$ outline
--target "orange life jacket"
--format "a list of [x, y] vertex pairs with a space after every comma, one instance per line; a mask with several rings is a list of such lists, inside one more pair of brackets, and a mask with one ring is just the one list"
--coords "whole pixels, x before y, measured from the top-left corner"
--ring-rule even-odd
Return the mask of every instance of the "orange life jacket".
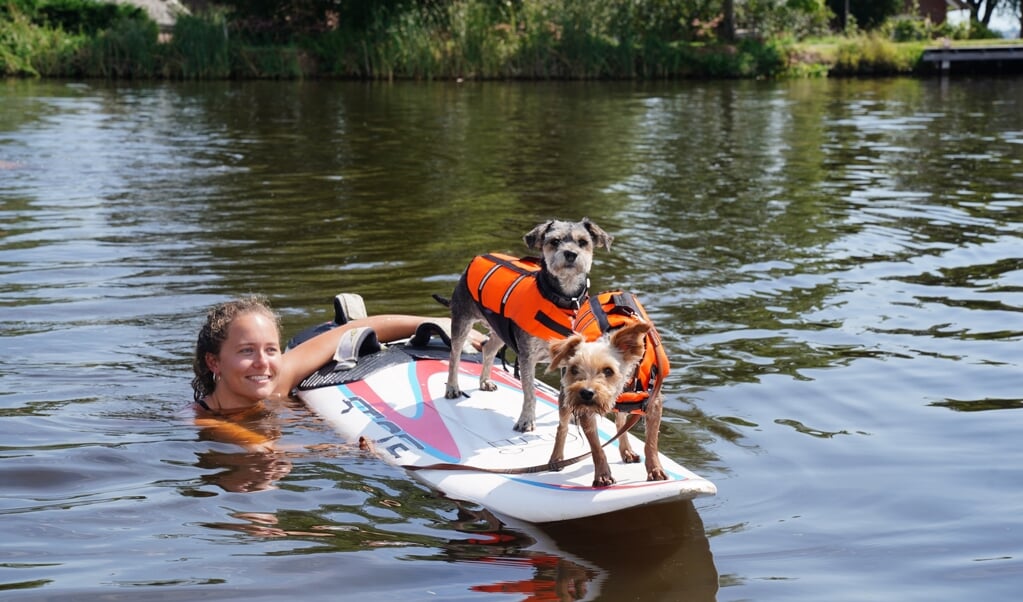
[[[601, 293], [590, 297], [577, 314], [573, 328], [588, 340], [595, 340], [610, 331], [624, 326], [637, 320], [645, 321], [652, 324], [639, 300], [630, 293], [616, 290]], [[669, 360], [655, 328], [651, 328], [645, 338], [645, 350], [633, 376], [616, 402], [615, 411], [643, 413], [651, 396], [670, 372]]]
[[532, 257], [520, 258], [498, 253], [476, 256], [468, 266], [463, 277], [473, 298], [482, 306], [489, 325], [514, 352], [518, 353], [515, 342], [514, 329], [518, 328], [545, 341], [564, 339], [572, 334], [573, 321], [581, 301], [585, 299], [586, 290], [579, 298], [567, 298], [547, 289], [539, 275], [541, 270], [540, 259]]

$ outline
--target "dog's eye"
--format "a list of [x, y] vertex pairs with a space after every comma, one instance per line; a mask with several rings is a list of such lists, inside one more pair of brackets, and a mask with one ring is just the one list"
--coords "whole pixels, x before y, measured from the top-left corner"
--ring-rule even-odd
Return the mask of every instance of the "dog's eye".
[[606, 378], [610, 378], [614, 377], [615, 373], [614, 369], [610, 367], [606, 367], [602, 370], [603, 374]]
[[545, 240], [546, 244], [551, 245], [549, 246], [555, 247], [559, 246], [561, 243], [561, 239], [554, 237], [552, 237]]
[[568, 368], [568, 371], [570, 375], [574, 376], [578, 376], [579, 372], [579, 368], [578, 367], [573, 365]]
[[584, 248], [588, 246], [589, 242], [589, 240], [585, 238], [582, 238], [577, 241], [578, 246], [582, 248]]

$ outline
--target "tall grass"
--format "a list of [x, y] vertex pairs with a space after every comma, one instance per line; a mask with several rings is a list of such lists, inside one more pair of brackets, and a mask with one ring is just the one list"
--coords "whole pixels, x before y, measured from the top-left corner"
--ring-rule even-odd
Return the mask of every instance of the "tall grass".
[[176, 20], [169, 43], [163, 50], [164, 64], [162, 69], [164, 76], [187, 79], [208, 79], [225, 78], [231, 75], [231, 57], [227, 23], [223, 13], [210, 13], [203, 16], [182, 15]]
[[597, 3], [590, 0], [518, 0], [512, 3], [489, 0], [452, 0], [445, 2], [399, 2], [374, 4], [354, 28], [343, 19], [280, 36], [269, 36], [236, 23], [224, 12], [179, 17], [169, 41], [158, 42], [156, 26], [147, 19], [120, 17], [94, 34], [67, 33], [60, 28], [41, 26], [15, 10], [0, 22], [0, 74], [9, 75], [76, 76], [120, 78], [156, 77], [182, 79], [335, 77], [373, 79], [581, 79], [706, 77], [746, 78], [800, 75], [909, 73], [918, 68], [923, 42], [898, 45], [879, 35], [859, 35], [844, 39], [826, 62], [809, 60], [815, 55], [797, 50], [791, 38], [748, 39], [730, 45], [715, 38], [714, 16], [700, 15], [699, 5], [683, 0], [636, 0]]
[[443, 3], [413, 3], [400, 12], [380, 8], [361, 31], [339, 29], [303, 39], [300, 43], [315, 59], [325, 75], [382, 79], [408, 78], [539, 79], [579, 79], [723, 75], [731, 77], [767, 75], [778, 71], [783, 63], [769, 64], [768, 57], [781, 58], [764, 44], [754, 42], [733, 46], [700, 43], [701, 51], [694, 52], [680, 25], [638, 19], [630, 7], [635, 3], [598, 3], [579, 0], [524, 0], [520, 2], [497, 3], [484, 0], [462, 0]]
[[279, 46], [256, 46], [237, 44], [231, 44], [231, 77], [251, 79], [301, 79], [308, 73], [315, 72], [315, 68], [303, 68], [305, 53], [293, 45]]
[[80, 54], [83, 74], [90, 77], [119, 78], [151, 78], [157, 75], [159, 66], [158, 29], [155, 23], [149, 20], [121, 19], [114, 23], [111, 28], [101, 32], [82, 47]]
[[908, 74], [919, 68], [921, 57], [926, 46], [923, 42], [897, 44], [889, 39], [875, 34], [867, 34], [853, 37], [838, 46], [835, 62], [830, 72], [836, 75], [885, 75]]

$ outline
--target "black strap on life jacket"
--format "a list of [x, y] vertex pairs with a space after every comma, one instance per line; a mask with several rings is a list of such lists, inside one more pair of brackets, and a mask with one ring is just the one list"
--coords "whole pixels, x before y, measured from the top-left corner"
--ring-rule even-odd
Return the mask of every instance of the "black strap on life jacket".
[[[628, 292], [620, 291], [610, 295], [611, 313], [625, 316], [631, 318], [644, 317], [634, 296]], [[601, 301], [602, 294], [589, 296], [588, 300], [593, 317], [597, 321], [601, 333], [606, 333], [613, 327], [610, 323], [609, 315]]]
[[[576, 296], [567, 296], [560, 293], [555, 289], [555, 285], [550, 281], [552, 277], [545, 271], [541, 271], [536, 276], [538, 289], [543, 297], [549, 300], [562, 309], [578, 310], [587, 297], [589, 281], [587, 280], [582, 289]], [[541, 259], [541, 266], [545, 265]]]
[[[590, 296], [588, 304], [592, 320], [596, 322], [601, 333], [605, 334], [613, 328], [622, 326], [621, 321], [611, 325], [611, 316], [622, 316], [629, 320], [636, 319], [649, 320], [634, 294], [624, 291], [616, 291]], [[641, 396], [624, 395], [616, 401], [615, 411], [629, 413], [645, 411], [648, 402], [660, 387], [663, 377], [656, 348], [661, 344], [656, 331], [652, 331], [646, 336], [653, 337], [653, 350], [647, 344], [645, 353], [653, 353], [648, 381], [639, 377], [639, 365], [623, 393], [647, 393], [634, 401], [628, 399]], [[581, 332], [585, 331], [592, 322], [584, 323], [576, 323], [576, 329]]]

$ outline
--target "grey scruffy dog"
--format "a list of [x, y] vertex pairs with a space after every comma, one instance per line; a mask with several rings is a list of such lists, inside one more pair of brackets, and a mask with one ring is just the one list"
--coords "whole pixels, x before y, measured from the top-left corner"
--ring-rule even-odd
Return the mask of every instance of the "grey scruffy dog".
[[538, 225], [523, 237], [527, 248], [540, 251], [540, 258], [520, 258], [494, 253], [475, 257], [462, 275], [451, 297], [450, 306], [452, 322], [451, 349], [446, 397], [454, 399], [462, 395], [458, 382], [459, 365], [462, 348], [474, 324], [486, 321], [489, 327], [490, 337], [484, 346], [479, 388], [483, 391], [497, 390], [491, 378], [491, 371], [496, 354], [505, 343], [516, 352], [524, 396], [521, 413], [513, 429], [525, 433], [535, 428], [535, 373], [538, 362], [550, 362], [548, 341], [562, 339], [572, 334], [572, 322], [580, 304], [587, 296], [594, 249], [599, 246], [609, 251], [613, 237], [587, 218], [575, 222], [554, 219]]

